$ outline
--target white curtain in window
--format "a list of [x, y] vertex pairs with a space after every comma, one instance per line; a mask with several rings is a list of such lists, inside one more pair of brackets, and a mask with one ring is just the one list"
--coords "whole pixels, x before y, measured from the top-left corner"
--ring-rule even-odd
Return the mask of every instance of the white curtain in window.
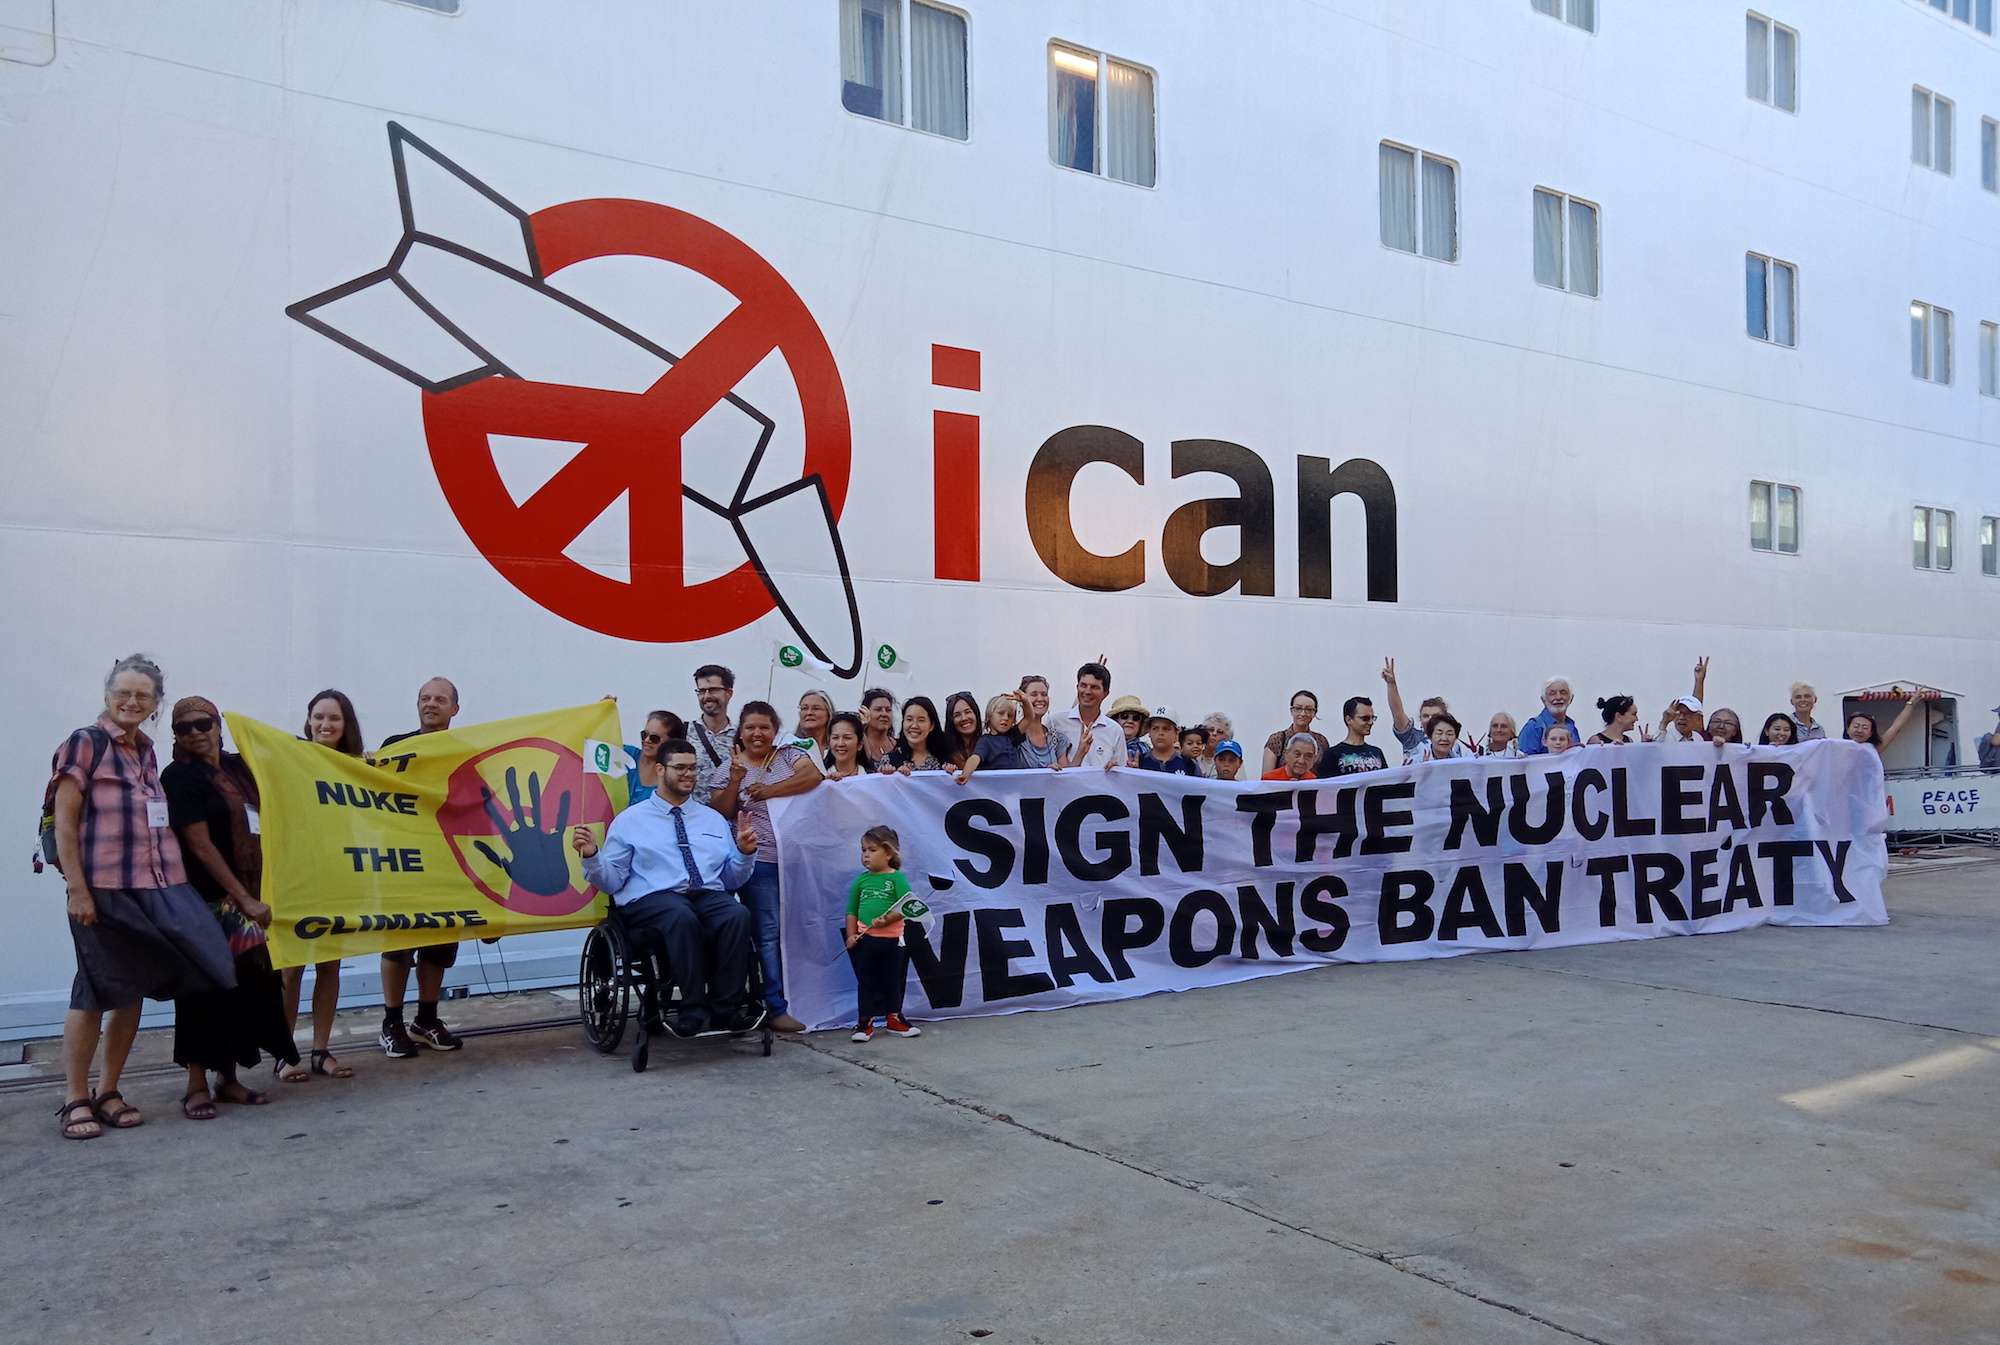
[[1939, 570], [1951, 570], [1953, 563], [1953, 528], [1955, 517], [1952, 511], [1938, 509], [1931, 511], [1932, 552], [1935, 567]]
[[1933, 97], [1934, 121], [1932, 152], [1932, 166], [1941, 173], [1948, 174], [1953, 173], [1954, 111], [1953, 105], [1948, 99]]
[[1447, 261], [1456, 261], [1456, 225], [1455, 168], [1449, 163], [1425, 155], [1422, 165], [1422, 252], [1425, 256]]
[[1953, 376], [1951, 355], [1952, 341], [1952, 316], [1950, 312], [1933, 307], [1929, 311], [1930, 322], [1928, 349], [1930, 376], [1933, 381], [1943, 384], [1951, 384]]
[[1537, 189], [1534, 193], [1534, 258], [1535, 278], [1539, 283], [1560, 288], [1564, 282], [1563, 255], [1563, 199], [1558, 195]]
[[1593, 296], [1599, 293], [1598, 256], [1598, 218], [1596, 209], [1581, 202], [1571, 201], [1569, 205], [1568, 227], [1569, 237], [1569, 288], [1572, 292]]
[[966, 65], [966, 25], [962, 15], [921, 3], [911, 4], [911, 122], [917, 129], [961, 140], [968, 139], [969, 128]]
[[1768, 278], [1769, 264], [1765, 259], [1752, 255], [1746, 255], [1746, 330], [1751, 337], [1769, 340], [1768, 307]]
[[1929, 94], [1921, 89], [1913, 89], [1912, 98], [1911, 156], [1914, 163], [1925, 166], [1931, 166], [1931, 99]]
[[1928, 307], [1921, 303], [1912, 303], [1910, 312], [1911, 318], [1910, 340], [1911, 370], [1913, 376], [1926, 379], [1930, 377], [1929, 361], [1927, 357], [1927, 341]]
[[902, 83], [901, 0], [840, 0], [842, 103], [849, 111], [901, 124], [902, 117]]
[[1795, 553], [1799, 550], [1799, 492], [1795, 487], [1779, 486], [1775, 488], [1776, 502], [1776, 539], [1778, 552]]
[[1768, 483], [1752, 482], [1750, 489], [1750, 510], [1751, 544], [1753, 549], [1772, 550], [1771, 522], [1771, 487]]
[[1746, 15], [1746, 71], [1748, 96], [1759, 101], [1771, 102], [1770, 76], [1771, 66], [1769, 46], [1770, 36], [1770, 25], [1768, 21], [1755, 15]]
[[1105, 91], [1104, 172], [1111, 178], [1151, 188], [1156, 180], [1156, 170], [1153, 77], [1150, 73], [1115, 61], [1107, 61], [1107, 86]]
[[1414, 152], [1383, 143], [1379, 152], [1379, 203], [1381, 238], [1385, 246], [1409, 252], [1417, 251], [1416, 173]]
[[1793, 31], [1773, 25], [1773, 104], [1786, 111], [1795, 111], [1797, 102], [1797, 35]]
[[1795, 290], [1796, 270], [1787, 264], [1773, 262], [1771, 266], [1771, 340], [1785, 346], [1795, 346], [1795, 324], [1796, 302]]
[[1913, 564], [1919, 568], [1929, 568], [1931, 563], [1929, 543], [1930, 533], [1930, 509], [1917, 506], [1913, 511]]

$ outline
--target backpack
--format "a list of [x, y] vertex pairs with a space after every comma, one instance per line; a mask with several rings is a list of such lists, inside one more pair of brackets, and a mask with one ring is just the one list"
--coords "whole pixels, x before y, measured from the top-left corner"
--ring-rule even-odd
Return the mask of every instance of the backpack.
[[[51, 778], [46, 788], [39, 826], [39, 845], [33, 860], [34, 871], [40, 873], [46, 864], [62, 871], [55, 831], [55, 799], [59, 777], [52, 757]], [[93, 778], [111, 744], [111, 736], [99, 727], [92, 726], [84, 730], [92, 737], [93, 749], [88, 774]]]

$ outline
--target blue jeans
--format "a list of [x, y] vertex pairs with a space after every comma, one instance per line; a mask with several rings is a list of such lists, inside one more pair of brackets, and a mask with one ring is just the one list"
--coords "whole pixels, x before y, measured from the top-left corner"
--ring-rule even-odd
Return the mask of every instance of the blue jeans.
[[779, 866], [774, 862], [759, 861], [754, 864], [752, 876], [737, 894], [754, 918], [756, 947], [764, 977], [766, 1003], [775, 1015], [787, 1012], [787, 1002], [783, 994], [779, 912], [780, 908]]

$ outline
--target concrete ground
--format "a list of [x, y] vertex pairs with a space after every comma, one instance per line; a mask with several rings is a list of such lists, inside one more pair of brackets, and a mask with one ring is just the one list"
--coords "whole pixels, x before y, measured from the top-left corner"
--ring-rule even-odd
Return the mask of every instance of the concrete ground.
[[[2000, 1000], [2000, 862], [1898, 866], [1884, 930], [1778, 930], [1421, 963], [1336, 968], [1112, 1005], [932, 1025], [919, 1040], [781, 1039], [771, 1060], [724, 1040], [669, 1046], [644, 1076], [590, 1051], [574, 1026], [475, 1037], [463, 1054], [395, 1062], [353, 1046], [356, 1079], [280, 1087], [276, 1105], [196, 1125], [177, 1115], [178, 1079], [141, 1068], [126, 1090], [151, 1116], [145, 1127], [79, 1145], [57, 1138], [44, 1047], [0, 1086], [0, 1233], [7, 1251], [0, 1339], [181, 1342], [459, 1341], [862, 1342], [1328, 1342], [1388, 1343], [2000, 1342]], [[570, 1007], [548, 995], [453, 1005], [461, 1022], [548, 1019]]]

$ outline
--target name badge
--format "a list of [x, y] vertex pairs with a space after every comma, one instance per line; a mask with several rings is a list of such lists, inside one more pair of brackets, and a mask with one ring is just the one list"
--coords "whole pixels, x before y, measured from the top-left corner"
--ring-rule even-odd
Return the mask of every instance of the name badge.
[[246, 805], [245, 812], [249, 834], [254, 835], [260, 835], [260, 820], [258, 811], [255, 807]]
[[163, 799], [149, 799], [145, 802], [148, 827], [155, 829], [166, 828], [169, 824], [167, 802]]

